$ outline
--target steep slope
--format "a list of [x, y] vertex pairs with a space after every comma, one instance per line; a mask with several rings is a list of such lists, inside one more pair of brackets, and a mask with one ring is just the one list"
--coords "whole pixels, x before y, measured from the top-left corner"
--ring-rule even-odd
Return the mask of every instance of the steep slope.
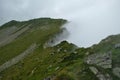
[[[36, 19], [22, 22], [14, 21], [9, 22], [1, 27], [0, 30], [0, 42], [4, 41], [5, 40], [4, 44], [5, 45], [1, 44], [0, 49], [0, 80], [119, 80], [120, 78], [120, 58], [119, 60], [120, 54], [120, 34], [110, 36], [103, 40], [98, 44], [96, 44], [88, 48], [80, 48], [73, 44], [66, 41], [64, 41], [54, 46], [50, 46], [53, 42], [54, 44], [57, 34], [59, 38], [59, 35], [66, 29], [64, 29], [60, 27], [68, 21], [61, 19], [39, 18], [41, 19]], [[10, 42], [5, 39], [10, 39]], [[11, 37], [11, 36], [15, 36], [16, 37]]]
[[119, 80], [120, 78], [120, 34], [116, 35], [112, 35], [103, 40], [98, 44], [100, 45], [95, 45], [92, 47], [95, 53], [110, 53], [111, 54], [112, 64], [111, 62], [112, 66], [112, 71], [111, 69], [110, 73], [112, 76], [113, 80]]
[[66, 20], [61, 19], [57, 19], [43, 18], [39, 18], [41, 19], [37, 19], [26, 21], [21, 22], [15, 21], [11, 21], [4, 25], [0, 27], [0, 58], [1, 56], [0, 61], [0, 65], [1, 65], [12, 58], [20, 54], [25, 51], [28, 47], [34, 43], [37, 43], [35, 44], [43, 46], [45, 43], [47, 41], [54, 35], [62, 31], [61, 27], [65, 22], [66, 24]]

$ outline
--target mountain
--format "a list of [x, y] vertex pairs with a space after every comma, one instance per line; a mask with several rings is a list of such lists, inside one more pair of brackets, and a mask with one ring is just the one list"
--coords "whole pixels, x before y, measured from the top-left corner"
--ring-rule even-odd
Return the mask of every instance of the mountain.
[[78, 47], [75, 45], [66, 41], [63, 41], [58, 44], [55, 45], [56, 42], [57, 44], [60, 38], [57, 37], [59, 37], [64, 34], [63, 33], [67, 31], [64, 27], [61, 27], [69, 21], [62, 19], [42, 18], [37, 18], [39, 19], [34, 19], [27, 21], [17, 21], [13, 20], [5, 24], [0, 27], [0, 80], [120, 80], [120, 58], [119, 60], [120, 54], [120, 34], [116, 35], [112, 35], [103, 40], [98, 44], [96, 44], [88, 48], [80, 47]]

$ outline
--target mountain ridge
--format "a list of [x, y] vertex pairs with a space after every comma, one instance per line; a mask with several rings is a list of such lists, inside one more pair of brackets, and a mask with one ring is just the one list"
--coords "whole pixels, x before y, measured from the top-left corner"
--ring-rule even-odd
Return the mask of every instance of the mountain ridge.
[[[3, 66], [3, 68], [1, 72], [0, 73], [0, 80], [119, 80], [120, 75], [119, 74], [120, 66], [119, 62], [120, 62], [119, 56], [120, 48], [120, 34], [110, 36], [104, 39], [99, 43], [87, 48], [82, 47], [78, 47], [75, 45], [66, 41], [63, 41], [56, 45], [52, 46], [49, 46], [55, 42], [56, 36], [59, 37], [66, 30], [63, 30], [62, 26], [68, 22], [67, 20], [62, 19], [42, 18], [37, 18], [39, 19], [34, 19], [26, 21], [20, 21], [22, 22], [16, 21], [14, 20], [5, 24], [0, 27], [0, 43], [4, 41], [4, 45], [1, 46], [1, 43], [0, 46], [0, 67], [6, 62], [7, 62], [14, 65], [12, 65], [8, 67], [7, 68]], [[27, 55], [20, 58], [20, 60], [12, 64], [10, 60], [15, 60], [19, 59], [15, 57], [22, 55], [22, 53], [27, 52], [27, 51], [32, 44], [36, 44], [38, 46], [29, 54], [27, 53]]]

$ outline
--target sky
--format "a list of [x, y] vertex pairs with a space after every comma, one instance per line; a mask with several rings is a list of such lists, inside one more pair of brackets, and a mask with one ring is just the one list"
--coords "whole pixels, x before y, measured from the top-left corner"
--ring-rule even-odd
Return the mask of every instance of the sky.
[[68, 20], [70, 22], [67, 24], [63, 26], [66, 27], [70, 34], [66, 39], [69, 42], [76, 44], [77, 46], [84, 47], [88, 47], [94, 44], [96, 44], [109, 35], [118, 34], [120, 33], [120, 0], [0, 0], [0, 25], [1, 25], [11, 20], [18, 20], [22, 21], [23, 20], [27, 20], [35, 18], [45, 17], [58, 18], [63, 18]]

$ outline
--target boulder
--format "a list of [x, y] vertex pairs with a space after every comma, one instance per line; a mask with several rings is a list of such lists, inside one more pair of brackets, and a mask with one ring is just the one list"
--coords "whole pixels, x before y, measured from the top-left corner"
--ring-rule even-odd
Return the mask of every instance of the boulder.
[[120, 43], [119, 43], [115, 45], [115, 48], [120, 48]]
[[120, 78], [120, 68], [118, 67], [114, 68], [113, 69], [113, 74]]
[[97, 68], [93, 67], [89, 67], [90, 70], [96, 75], [98, 72]]

